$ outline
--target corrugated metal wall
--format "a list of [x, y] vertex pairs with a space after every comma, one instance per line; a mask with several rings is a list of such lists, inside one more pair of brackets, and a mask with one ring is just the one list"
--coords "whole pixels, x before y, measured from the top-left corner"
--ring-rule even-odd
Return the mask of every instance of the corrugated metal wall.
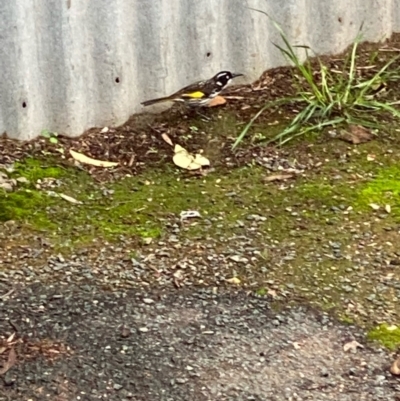
[[309, 45], [319, 53], [337, 53], [352, 42], [363, 20], [365, 39], [378, 41], [400, 30], [400, 0], [148, 0], [0, 0], [0, 132], [6, 132], [9, 136], [24, 139], [35, 137], [44, 129], [75, 136], [91, 127], [121, 124], [132, 114], [142, 110], [141, 101], [174, 91], [194, 80], [207, 78], [223, 68], [245, 73], [249, 79], [256, 78], [263, 70], [282, 64], [281, 56], [270, 42], [278, 40], [277, 32], [266, 17], [247, 8], [251, 7], [265, 10], [281, 23], [293, 43]]

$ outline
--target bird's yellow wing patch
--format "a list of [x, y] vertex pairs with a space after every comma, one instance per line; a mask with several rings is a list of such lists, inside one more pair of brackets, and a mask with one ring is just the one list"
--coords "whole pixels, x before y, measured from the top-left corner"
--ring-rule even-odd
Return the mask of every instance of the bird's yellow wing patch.
[[196, 92], [189, 93], [185, 93], [185, 94], [181, 96], [183, 97], [192, 98], [201, 98], [205, 96], [205, 94], [204, 93], [200, 91], [196, 91]]

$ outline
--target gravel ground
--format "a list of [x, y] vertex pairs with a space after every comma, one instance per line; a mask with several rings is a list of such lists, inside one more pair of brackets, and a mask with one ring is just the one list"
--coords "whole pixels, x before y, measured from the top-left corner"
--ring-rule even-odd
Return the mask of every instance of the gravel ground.
[[[316, 202], [272, 204], [260, 212], [256, 202], [241, 218], [228, 227], [223, 224], [226, 214], [215, 214], [184, 222], [176, 215], [163, 216], [163, 238], [141, 243], [125, 235], [112, 244], [100, 236], [85, 248], [70, 249], [68, 257], [59, 253], [46, 233], [29, 230], [29, 221], [7, 221], [0, 228], [0, 401], [143, 400], [149, 401], [300, 400], [343, 400], [400, 401], [400, 381], [388, 372], [395, 355], [365, 343], [365, 333], [358, 328], [343, 325], [320, 310], [335, 307], [348, 317], [369, 327], [380, 322], [397, 323], [400, 312], [399, 260], [398, 243], [400, 232], [398, 224], [387, 212], [373, 211], [362, 220], [346, 203], [329, 208]], [[212, 158], [214, 167], [232, 168], [252, 163], [265, 167], [268, 175], [276, 171], [303, 176], [324, 167], [322, 174], [334, 183], [346, 178], [352, 186], [356, 179], [372, 177], [352, 162], [356, 151], [339, 147], [323, 152], [316, 159], [307, 143], [296, 148], [297, 165], [289, 164], [294, 150], [274, 152], [269, 149], [252, 144], [233, 155], [230, 147], [238, 126], [228, 119], [211, 119], [215, 124], [198, 121], [198, 131], [193, 135], [193, 121], [169, 112], [157, 117], [135, 116], [122, 127], [93, 129], [78, 139], [58, 137], [56, 146], [45, 137], [22, 144], [2, 137], [0, 141], [0, 164], [7, 165], [25, 157], [51, 156], [67, 167], [71, 165], [69, 150], [73, 149], [98, 159], [119, 162], [117, 170], [97, 169], [90, 165], [80, 166], [98, 181], [108, 182], [171, 162], [171, 148], [160, 138], [163, 133], [193, 152], [201, 149]], [[253, 106], [288, 95], [292, 80], [289, 68], [279, 68], [265, 73], [255, 85], [232, 89], [232, 97], [223, 112], [247, 122], [254, 114]], [[283, 241], [264, 225], [275, 216], [284, 216], [289, 229]], [[3, 172], [0, 183], [8, 192], [27, 182], [11, 179]], [[308, 209], [321, 214], [321, 225], [313, 226], [307, 216]], [[242, 206], [240, 190], [229, 190], [225, 195]], [[258, 123], [281, 121], [281, 109]], [[372, 151], [364, 158], [384, 162], [381, 152]], [[199, 237], [185, 235], [193, 226], [198, 228]], [[367, 46], [360, 62], [370, 60]], [[330, 171], [326, 167], [327, 159], [336, 159]], [[345, 352], [344, 345], [362, 345]], [[397, 157], [397, 149], [390, 149], [390, 158]], [[319, 312], [300, 305], [317, 305]], [[293, 184], [279, 186], [283, 192]], [[257, 292], [266, 296], [258, 297], [248, 294]], [[288, 306], [291, 299], [297, 306]]]
[[[226, 235], [226, 227], [207, 236], [207, 227], [218, 228], [219, 218], [203, 219], [179, 224], [179, 219], [171, 219], [163, 239], [152, 241], [150, 245], [140, 246], [126, 238], [121, 238], [118, 244], [98, 240], [88, 247], [77, 250], [66, 257], [58, 253], [47, 239], [21, 231], [17, 225], [3, 226], [4, 249], [0, 251], [0, 282], [9, 283], [11, 289], [17, 284], [40, 282], [44, 284], [94, 284], [103, 289], [112, 290], [150, 288], [164, 290], [168, 288], [190, 288], [201, 286], [235, 289], [237, 284], [250, 291], [262, 290], [276, 301], [282, 303], [292, 300], [309, 303], [320, 308], [324, 306], [339, 308], [349, 314], [352, 319], [367, 325], [384, 322], [396, 325], [400, 311], [399, 306], [400, 288], [398, 276], [399, 255], [394, 244], [398, 243], [400, 230], [385, 231], [379, 235], [374, 234], [368, 225], [336, 225], [323, 227], [326, 238], [320, 241], [316, 240], [302, 247], [305, 236], [314, 237], [315, 232], [296, 231], [285, 240], [279, 241], [273, 238], [273, 234], [264, 233], [260, 227], [267, 217], [250, 214], [243, 221], [239, 221], [232, 226], [230, 235]], [[198, 238], [184, 238], [185, 232], [193, 224], [201, 224], [206, 232]]]
[[[69, 286], [33, 284], [2, 297], [0, 304], [1, 321], [0, 328], [3, 339], [17, 331], [14, 339], [18, 362], [3, 377], [0, 386], [0, 400], [147, 400], [380, 400], [395, 400], [400, 391], [400, 382], [387, 371], [392, 359], [387, 352], [367, 346], [350, 352], [343, 351], [343, 345], [353, 340], [363, 343], [363, 333], [339, 324], [326, 315], [299, 307], [273, 313], [266, 299], [248, 296], [243, 293], [217, 294], [214, 290], [178, 291], [161, 294], [127, 291], [105, 292], [93, 285]], [[2, 285], [2, 295], [10, 288]]]

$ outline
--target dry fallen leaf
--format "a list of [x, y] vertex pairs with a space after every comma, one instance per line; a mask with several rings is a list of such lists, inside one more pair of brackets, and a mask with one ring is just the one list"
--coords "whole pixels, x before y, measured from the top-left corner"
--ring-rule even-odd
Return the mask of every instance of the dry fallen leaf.
[[344, 352], [350, 352], [348, 351], [356, 352], [357, 348], [364, 348], [364, 346], [356, 341], [354, 340], [345, 344], [343, 347]]
[[60, 193], [59, 196], [63, 199], [73, 204], [82, 204], [82, 202], [70, 196], [66, 195], [62, 193]]
[[227, 102], [225, 98], [221, 96], [216, 96], [209, 102], [207, 104], [208, 107], [213, 107], [226, 104], [226, 102]]
[[13, 332], [7, 339], [6, 341], [7, 343], [11, 343], [14, 339], [16, 335], [16, 332]]
[[371, 141], [374, 137], [374, 136], [370, 130], [362, 126], [356, 125], [350, 125], [347, 130], [341, 130], [340, 134], [338, 138], [347, 142], [354, 144], [358, 144], [365, 143]]
[[390, 371], [393, 375], [395, 375], [400, 376], [400, 357], [398, 357], [393, 363], [391, 366]]
[[226, 279], [226, 283], [227, 282], [231, 284], [239, 285], [241, 282], [241, 280], [237, 277], [233, 277], [229, 279]]
[[164, 141], [168, 144], [173, 147], [174, 146], [172, 141], [169, 136], [165, 133], [164, 132], [161, 136]]
[[369, 206], [374, 210], [379, 210], [380, 208], [380, 206], [379, 205], [374, 203], [370, 203]]
[[225, 96], [225, 99], [239, 100], [243, 100], [245, 98], [242, 96]]
[[210, 164], [209, 160], [203, 156], [199, 154], [196, 154], [195, 157], [194, 162], [198, 164], [202, 167], [205, 166], [209, 166]]
[[0, 369], [0, 375], [2, 375], [6, 373], [11, 367], [15, 365], [16, 361], [16, 354], [14, 348], [11, 348], [8, 355], [8, 358], [4, 365], [2, 369]]
[[295, 175], [290, 173], [284, 174], [279, 173], [275, 174], [272, 174], [264, 178], [265, 183], [266, 182], [281, 181], [292, 178]]
[[73, 158], [78, 161], [82, 163], [89, 164], [98, 167], [114, 167], [118, 165], [118, 163], [117, 162], [103, 161], [91, 158], [85, 155], [75, 151], [71, 150], [70, 149], [70, 153]]
[[189, 170], [194, 170], [199, 169], [204, 166], [210, 166], [210, 161], [203, 156], [199, 154], [197, 154], [194, 156], [185, 149], [179, 145], [175, 145], [174, 151], [173, 162], [179, 167]]
[[386, 206], [385, 204], [385, 210], [389, 215], [391, 212], [391, 205], [387, 204]]

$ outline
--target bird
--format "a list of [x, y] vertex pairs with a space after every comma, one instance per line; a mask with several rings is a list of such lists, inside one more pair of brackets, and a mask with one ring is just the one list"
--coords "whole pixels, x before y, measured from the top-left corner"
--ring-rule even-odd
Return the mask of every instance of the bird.
[[147, 106], [168, 101], [184, 103], [185, 104], [192, 107], [199, 107], [204, 106], [214, 98], [235, 78], [244, 75], [240, 73], [233, 73], [229, 71], [221, 71], [208, 80], [199, 81], [189, 85], [181, 89], [169, 96], [148, 100], [141, 103], [143, 106]]

